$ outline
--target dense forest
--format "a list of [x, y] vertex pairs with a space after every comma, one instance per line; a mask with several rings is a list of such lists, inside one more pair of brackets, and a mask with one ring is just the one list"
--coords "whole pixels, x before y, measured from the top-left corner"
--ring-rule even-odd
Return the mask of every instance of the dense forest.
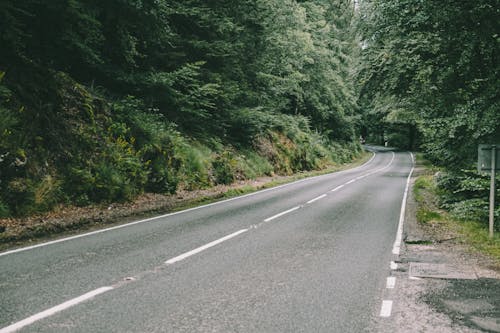
[[486, 205], [483, 193], [487, 180], [468, 170], [474, 169], [478, 143], [500, 143], [500, 120], [498, 89], [499, 8], [497, 0], [462, 1], [436, 0], [252, 0], [52, 0], [2, 0], [0, 10], [0, 217], [49, 210], [59, 203], [83, 205], [132, 199], [143, 192], [174, 193], [179, 189], [194, 189], [272, 174], [289, 174], [303, 170], [321, 169], [333, 163], [349, 161], [360, 153], [359, 136], [371, 142], [422, 151], [435, 163], [452, 171], [440, 180], [450, 195], [449, 204], [480, 210]]
[[[500, 144], [500, 89], [499, 78], [500, 8], [497, 0], [467, 0], [461, 1], [439, 0], [372, 0], [360, 2], [360, 29], [363, 51], [359, 73], [359, 103], [363, 120], [363, 131], [372, 135], [372, 139], [385, 140], [391, 145], [421, 150], [434, 164], [444, 168], [437, 178], [441, 199], [441, 205], [455, 213], [460, 219], [487, 221], [489, 176], [479, 176], [477, 171], [478, 143]], [[496, 216], [500, 218], [500, 205], [496, 205]]]
[[131, 199], [143, 192], [173, 193], [179, 188], [194, 189], [269, 174], [288, 174], [302, 170], [320, 169], [331, 163], [347, 161], [360, 152], [360, 145], [354, 141], [356, 113], [356, 96], [353, 81], [354, 54], [358, 47], [353, 33], [354, 7], [349, 1], [233, 0], [106, 0], [26, 0], [0, 2], [0, 67], [2, 79], [0, 89], [0, 170], [0, 215], [23, 214], [48, 209], [61, 202], [83, 205], [95, 202]]

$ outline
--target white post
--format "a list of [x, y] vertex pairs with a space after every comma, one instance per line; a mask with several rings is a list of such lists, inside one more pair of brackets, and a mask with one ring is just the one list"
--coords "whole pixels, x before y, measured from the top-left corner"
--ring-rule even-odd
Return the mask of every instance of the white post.
[[494, 219], [495, 197], [495, 182], [496, 160], [496, 146], [492, 144], [491, 159], [491, 174], [490, 191], [489, 224], [489, 237], [493, 239], [494, 231]]

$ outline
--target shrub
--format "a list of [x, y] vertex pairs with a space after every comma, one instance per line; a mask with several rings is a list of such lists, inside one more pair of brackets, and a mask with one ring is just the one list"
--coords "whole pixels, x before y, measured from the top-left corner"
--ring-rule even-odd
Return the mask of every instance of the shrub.
[[146, 113], [146, 108], [141, 101], [129, 95], [128, 97], [120, 101], [114, 103], [112, 107], [116, 118], [124, 123], [126, 127], [119, 134], [126, 137], [133, 142], [135, 148], [147, 173], [147, 180], [145, 186], [145, 190], [160, 193], [174, 193], [177, 189], [178, 184], [181, 180], [179, 178], [179, 171], [182, 163], [183, 149], [186, 145], [185, 141], [177, 131], [173, 125], [166, 122], [161, 115], [154, 113]]
[[251, 151], [243, 151], [241, 155], [237, 157], [238, 166], [238, 170], [241, 170], [242, 175], [247, 179], [254, 179], [257, 177], [267, 175], [272, 175], [273, 171], [274, 171], [273, 167], [269, 161], [255, 152]]
[[9, 206], [13, 214], [18, 215], [25, 215], [31, 213], [33, 210], [35, 200], [34, 191], [33, 180], [26, 178], [13, 178], [7, 185], [7, 190], [4, 196], [6, 202]]
[[182, 142], [176, 150], [175, 157], [179, 162], [178, 170], [177, 171], [180, 185], [184, 188], [190, 190], [205, 188], [213, 184], [214, 180], [211, 171], [212, 162], [211, 151], [208, 147], [202, 145], [194, 142]]
[[2, 201], [0, 197], [0, 218], [5, 218], [10, 216], [10, 210], [7, 204]]
[[64, 196], [61, 188], [62, 181], [56, 177], [49, 174], [44, 176], [38, 184], [34, 188], [34, 209], [38, 211], [44, 211], [52, 209], [57, 203], [61, 202]]
[[216, 154], [216, 155], [212, 162], [213, 173], [215, 178], [216, 183], [221, 184], [231, 184], [234, 180], [238, 178], [237, 174], [238, 170], [237, 171], [238, 162], [235, 157], [233, 153], [229, 150], [225, 150]]
[[487, 201], [483, 199], [469, 199], [450, 204], [448, 207], [456, 219], [463, 221], [484, 221], [488, 222], [488, 208], [489, 206]]
[[[488, 223], [489, 217], [489, 177], [482, 175], [478, 175], [476, 171], [470, 170], [463, 170], [461, 171], [447, 172], [439, 173], [436, 179], [441, 206], [449, 210], [458, 220], [465, 221], [474, 221], [482, 223]], [[500, 215], [500, 208], [497, 208], [495, 212], [496, 217]], [[500, 191], [497, 187], [497, 193]]]

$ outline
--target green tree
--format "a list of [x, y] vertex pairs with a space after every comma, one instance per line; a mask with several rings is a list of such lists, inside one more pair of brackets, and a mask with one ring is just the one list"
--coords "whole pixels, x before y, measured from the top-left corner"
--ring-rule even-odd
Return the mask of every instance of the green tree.
[[458, 168], [470, 166], [474, 160], [478, 143], [496, 141], [500, 136], [500, 120], [498, 111], [498, 41], [499, 15], [496, 2], [491, 0], [454, 2], [450, 1], [418, 1], [414, 0], [382, 1], [362, 1], [361, 23], [364, 39], [364, 65], [360, 72], [361, 92], [360, 103], [363, 107], [366, 119], [378, 121], [379, 127], [386, 127], [395, 121], [418, 129], [422, 136], [423, 147], [431, 158], [449, 167]]

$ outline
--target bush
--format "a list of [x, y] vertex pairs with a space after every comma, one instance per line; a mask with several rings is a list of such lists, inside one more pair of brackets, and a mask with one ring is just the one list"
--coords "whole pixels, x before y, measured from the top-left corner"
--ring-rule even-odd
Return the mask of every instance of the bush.
[[[463, 170], [461, 171], [439, 173], [436, 178], [440, 200], [440, 204], [451, 212], [457, 220], [466, 221], [474, 221], [482, 223], [488, 223], [489, 217], [489, 188], [490, 186], [489, 177], [484, 175], [478, 175], [476, 171], [470, 170]], [[495, 212], [496, 216], [500, 215], [500, 208], [497, 208]], [[499, 190], [497, 187], [497, 197]]]
[[175, 157], [179, 162], [178, 170], [177, 171], [179, 182], [182, 188], [190, 190], [206, 188], [214, 183], [211, 167], [212, 165], [212, 151], [207, 147], [194, 142], [189, 143], [186, 141], [181, 144], [177, 149], [175, 153]]
[[23, 178], [15, 178], [10, 180], [7, 186], [6, 192], [4, 195], [5, 200], [13, 214], [18, 215], [25, 215], [31, 213], [34, 209], [34, 205], [35, 201], [33, 181], [31, 179]]
[[482, 199], [469, 199], [467, 200], [460, 201], [448, 205], [448, 207], [455, 218], [462, 221], [488, 221], [489, 210], [489, 206], [487, 201]]
[[234, 180], [238, 178], [237, 171], [238, 162], [235, 157], [234, 153], [229, 150], [224, 150], [216, 155], [212, 162], [213, 172], [215, 179], [216, 183], [221, 184], [230, 184], [234, 182]]
[[132, 142], [137, 151], [147, 175], [145, 190], [158, 193], [174, 193], [177, 189], [178, 184], [180, 180], [178, 173], [181, 167], [182, 151], [186, 145], [185, 141], [172, 125], [165, 121], [162, 116], [155, 113], [146, 113], [147, 109], [141, 101], [129, 95], [128, 97], [120, 101], [113, 103], [112, 107], [117, 120], [122, 121], [125, 126], [119, 134], [125, 137]]
[[[146, 106], [144, 102], [131, 96], [109, 103], [102, 97], [95, 96], [98, 92], [89, 90], [75, 82], [67, 75], [54, 73], [55, 93], [58, 97], [58, 104], [44, 106], [40, 113], [54, 111], [58, 118], [47, 135], [43, 130], [43, 125], [5, 105], [5, 97], [11, 98], [10, 92], [0, 85], [0, 117], [5, 120], [0, 126], [0, 165], [2, 169], [0, 185], [0, 216], [25, 214], [52, 209], [57, 203], [66, 202], [84, 206], [93, 203], [130, 200], [142, 192], [174, 193], [180, 188], [190, 190], [205, 188], [217, 184], [229, 184], [237, 180], [252, 179], [262, 175], [287, 174], [304, 170], [320, 169], [332, 163], [348, 161], [359, 152], [359, 145], [342, 145], [330, 142], [318, 133], [311, 131], [308, 119], [304, 117], [278, 114], [259, 109], [243, 109], [233, 114], [229, 122], [240, 125], [231, 127], [228, 138], [209, 137], [202, 141], [184, 136], [154, 108]], [[16, 130], [18, 124], [21, 128], [33, 126], [34, 131], [21, 135]], [[235, 146], [226, 143], [234, 140]]]
[[120, 137], [116, 139], [111, 136], [106, 139], [104, 147], [99, 147], [103, 150], [90, 153], [88, 158], [84, 161], [78, 161], [66, 171], [66, 177], [64, 187], [66, 193], [71, 193], [72, 198], [81, 204], [85, 204], [85, 201], [95, 202], [108, 201], [106, 202], [129, 200], [133, 198], [138, 194], [142, 193], [147, 180], [147, 170], [144, 168], [139, 155], [132, 146], [131, 143]]
[[10, 212], [8, 205], [5, 203], [0, 199], [0, 218], [4, 218], [9, 217], [11, 213]]
[[259, 176], [272, 175], [274, 171], [273, 167], [269, 161], [255, 152], [251, 151], [243, 151], [241, 155], [237, 156], [238, 168], [246, 179], [254, 179]]
[[44, 176], [36, 185], [34, 189], [34, 209], [38, 211], [46, 211], [52, 209], [55, 205], [63, 200], [64, 196], [61, 185], [62, 185], [62, 181], [55, 176], [49, 174]]
[[173, 151], [164, 149], [170, 145], [161, 145], [147, 144], [140, 150], [141, 157], [145, 167], [147, 168], [147, 180], [145, 188], [148, 191], [156, 193], [175, 193], [178, 183], [178, 179], [175, 168], [177, 167], [178, 161], [173, 156]]

